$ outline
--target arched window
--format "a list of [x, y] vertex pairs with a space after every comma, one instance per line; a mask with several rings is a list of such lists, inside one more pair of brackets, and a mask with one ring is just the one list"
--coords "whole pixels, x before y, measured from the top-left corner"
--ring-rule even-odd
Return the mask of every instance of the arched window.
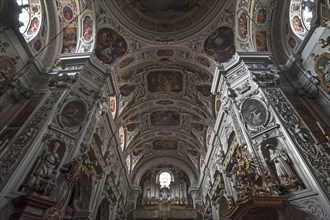
[[159, 181], [161, 188], [165, 188], [163, 187], [169, 188], [171, 181], [171, 174], [168, 172], [162, 172], [159, 176]]
[[28, 41], [32, 40], [38, 33], [41, 25], [41, 13], [42, 15], [41, 9], [41, 5], [40, 0], [33, 0], [35, 1], [27, 0], [16, 0], [16, 1], [19, 6], [24, 5], [30, 5], [27, 7], [23, 7], [21, 12], [19, 16], [20, 27], [19, 30], [23, 35], [27, 42]]
[[312, 22], [314, 4], [314, 0], [291, 0], [290, 9], [290, 21], [291, 27], [293, 31], [299, 38], [303, 39], [306, 35], [309, 30], [310, 30], [311, 20]]

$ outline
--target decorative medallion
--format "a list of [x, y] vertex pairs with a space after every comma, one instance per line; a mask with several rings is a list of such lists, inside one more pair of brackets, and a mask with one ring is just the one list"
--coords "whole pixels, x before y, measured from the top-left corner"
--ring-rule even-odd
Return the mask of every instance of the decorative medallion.
[[201, 56], [197, 56], [196, 60], [201, 64], [207, 67], [210, 67], [211, 65], [209, 60]]
[[232, 29], [228, 27], [221, 27], [217, 29], [205, 40], [204, 45], [204, 49], [207, 54], [211, 56], [217, 61], [221, 63], [223, 63], [231, 59], [235, 52], [234, 39], [234, 34]]
[[247, 13], [243, 11], [243, 12], [240, 13], [238, 17], [238, 27], [237, 25], [238, 31], [238, 35], [240, 39], [245, 40], [247, 36], [247, 30], [248, 32], [247, 27], [248, 27], [247, 22], [248, 20]]
[[114, 118], [116, 114], [116, 97], [111, 97], [109, 98], [110, 100], [110, 105], [109, 110]]
[[322, 87], [329, 93], [330, 93], [330, 54], [329, 52], [325, 52], [320, 55], [315, 57], [314, 59], [315, 61], [315, 65], [314, 67], [315, 71], [318, 75], [317, 77], [320, 81]]
[[122, 96], [127, 97], [135, 88], [135, 86], [133, 85], [127, 84], [125, 84], [120, 87], [120, 92]]
[[87, 42], [91, 41], [93, 36], [93, 21], [91, 17], [89, 16], [85, 16], [83, 20], [83, 39]]
[[72, 9], [68, 6], [64, 6], [63, 9], [63, 15], [66, 20], [71, 21], [73, 17], [73, 13]]
[[81, 125], [81, 124], [85, 119], [87, 114], [87, 110], [86, 109], [85, 104], [80, 101], [76, 100], [72, 101], [71, 101], [65, 105], [61, 112], [60, 119], [61, 123], [66, 127], [75, 127]]
[[126, 58], [120, 62], [119, 67], [122, 68], [123, 68], [129, 65], [130, 64], [134, 61], [134, 58], [132, 57], [128, 57]]
[[123, 37], [115, 31], [109, 28], [102, 28], [104, 29], [100, 29], [97, 35], [97, 45], [95, 51], [96, 56], [103, 62], [107, 64], [111, 64], [112, 63], [118, 58], [125, 54], [127, 50], [127, 44]]
[[0, 85], [4, 84], [7, 81], [12, 77], [13, 77], [16, 72], [15, 64], [12, 60], [12, 59], [6, 56], [0, 56]]
[[267, 118], [267, 110], [264, 104], [261, 102], [255, 99], [249, 99], [245, 101], [242, 106], [242, 115], [247, 124], [253, 126], [260, 126], [264, 124], [266, 122]]

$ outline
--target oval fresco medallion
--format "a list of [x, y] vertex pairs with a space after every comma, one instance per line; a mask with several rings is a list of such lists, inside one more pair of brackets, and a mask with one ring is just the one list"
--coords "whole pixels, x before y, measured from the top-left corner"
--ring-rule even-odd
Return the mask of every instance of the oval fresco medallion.
[[61, 123], [65, 126], [68, 127], [75, 127], [80, 125], [85, 119], [87, 113], [85, 105], [80, 101], [71, 101], [65, 105], [61, 112], [60, 119]]
[[210, 34], [204, 43], [204, 50], [208, 55], [212, 57], [217, 61], [221, 63], [223, 63], [231, 59], [235, 52], [234, 39], [234, 34], [232, 29], [228, 27], [220, 27]]
[[115, 31], [109, 28], [103, 28], [101, 29], [100, 29], [97, 35], [97, 40], [95, 52], [96, 56], [103, 62], [107, 64], [111, 64], [112, 63], [118, 58], [125, 54], [127, 50], [127, 44], [123, 37]]
[[243, 103], [242, 110], [242, 115], [247, 124], [253, 126], [260, 126], [264, 124], [266, 122], [267, 118], [267, 110], [264, 104], [261, 102], [255, 99], [248, 99]]

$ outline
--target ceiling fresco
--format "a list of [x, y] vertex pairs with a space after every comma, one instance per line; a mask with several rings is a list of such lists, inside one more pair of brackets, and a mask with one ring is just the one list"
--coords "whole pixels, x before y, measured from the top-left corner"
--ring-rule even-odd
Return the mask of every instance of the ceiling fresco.
[[[265, 27], [268, 23], [271, 16], [266, 8], [268, 0], [258, 1], [255, 5], [254, 15], [250, 13], [250, 5], [243, 0], [233, 1], [211, 0], [128, 0], [100, 1], [95, 9], [95, 15], [90, 9], [83, 13], [78, 23], [71, 17], [78, 13], [75, 0], [68, 0], [59, 4], [63, 22], [73, 21], [63, 32], [64, 43], [62, 52], [67, 53], [92, 51], [95, 62], [102, 66], [115, 80], [115, 90], [109, 99], [109, 110], [118, 129], [116, 134], [130, 174], [135, 175], [150, 166], [155, 166], [149, 161], [158, 161], [156, 166], [165, 167], [171, 163], [184, 168], [188, 175], [197, 176], [207, 151], [216, 115], [221, 107], [220, 94], [211, 95], [213, 76], [217, 67], [231, 60], [237, 51], [266, 51], [270, 49], [268, 31]], [[257, 125], [261, 123], [256, 119], [245, 118], [249, 123]], [[260, 112], [256, 107], [255, 113], [256, 118]], [[77, 28], [79, 22], [82, 28]]]

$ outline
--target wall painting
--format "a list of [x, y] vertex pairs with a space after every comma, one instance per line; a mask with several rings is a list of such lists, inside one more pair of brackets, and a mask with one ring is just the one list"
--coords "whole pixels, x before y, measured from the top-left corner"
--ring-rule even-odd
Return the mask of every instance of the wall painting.
[[74, 127], [78, 126], [84, 121], [87, 114], [87, 111], [85, 105], [80, 101], [78, 101], [74, 100], [76, 101], [71, 101], [65, 105], [61, 112], [60, 116], [60, 120], [63, 125], [67, 127]]
[[246, 12], [242, 12], [239, 14], [238, 21], [238, 33], [239, 37], [243, 40], [245, 40], [247, 36], [247, 20], [248, 22], [247, 14]]
[[314, 68], [316, 73], [318, 74], [318, 78], [320, 81], [322, 87], [329, 93], [330, 93], [330, 54], [329, 52], [325, 52], [325, 53], [315, 57], [315, 64]]
[[127, 84], [125, 84], [120, 87], [120, 92], [122, 96], [127, 97], [135, 88], [135, 86], [133, 85]]
[[267, 31], [255, 31], [256, 43], [257, 51], [266, 51], [268, 50], [267, 43]]
[[154, 126], [179, 126], [180, 122], [180, 115], [178, 112], [174, 111], [157, 111], [150, 114], [151, 121], [151, 125]]
[[217, 61], [221, 63], [223, 63], [231, 59], [235, 52], [234, 39], [234, 34], [232, 29], [228, 27], [221, 27], [216, 30], [208, 37], [204, 43], [204, 49], [207, 54], [211, 56]]
[[0, 56], [0, 85], [5, 84], [9, 79], [13, 77], [16, 72], [16, 69], [15, 64], [12, 60], [12, 59], [6, 56]]
[[63, 42], [62, 53], [75, 53], [76, 49], [77, 41], [77, 28], [75, 27], [68, 27], [63, 30]]
[[148, 84], [148, 90], [151, 92], [181, 92], [183, 87], [183, 76], [180, 72], [170, 71], [153, 71], [148, 74], [147, 78]]
[[178, 146], [177, 141], [173, 140], [157, 140], [153, 142], [153, 149], [156, 150], [176, 150]]
[[201, 56], [197, 56], [196, 60], [203, 65], [207, 67], [210, 67], [211, 65], [209, 60]]
[[85, 18], [83, 20], [83, 39], [86, 41], [90, 41], [92, 39], [93, 33], [93, 21], [91, 17], [89, 16], [85, 16]]
[[266, 23], [267, 17], [267, 10], [263, 8], [262, 8], [258, 10], [257, 14], [256, 21], [258, 24], [262, 24]]
[[244, 119], [248, 125], [255, 126], [260, 126], [264, 124], [266, 122], [267, 118], [267, 110], [263, 103], [255, 99], [249, 99], [245, 101], [242, 106], [242, 114]]
[[100, 29], [97, 35], [97, 45], [95, 51], [96, 56], [103, 62], [107, 64], [111, 64], [112, 63], [118, 58], [125, 54], [127, 50], [127, 44], [123, 37], [115, 31], [109, 28], [102, 28], [104, 29]]
[[129, 65], [130, 64], [134, 61], [134, 58], [132, 57], [128, 57], [124, 59], [120, 62], [119, 67], [122, 68], [123, 68]]
[[186, 13], [190, 11], [195, 7], [200, 7], [199, 4], [199, 0], [168, 0], [164, 1], [154, 0], [142, 0], [138, 1], [134, 0], [130, 0], [131, 4], [138, 10], [147, 16], [154, 19], [159, 20], [167, 20], [176, 19], [182, 16]]

